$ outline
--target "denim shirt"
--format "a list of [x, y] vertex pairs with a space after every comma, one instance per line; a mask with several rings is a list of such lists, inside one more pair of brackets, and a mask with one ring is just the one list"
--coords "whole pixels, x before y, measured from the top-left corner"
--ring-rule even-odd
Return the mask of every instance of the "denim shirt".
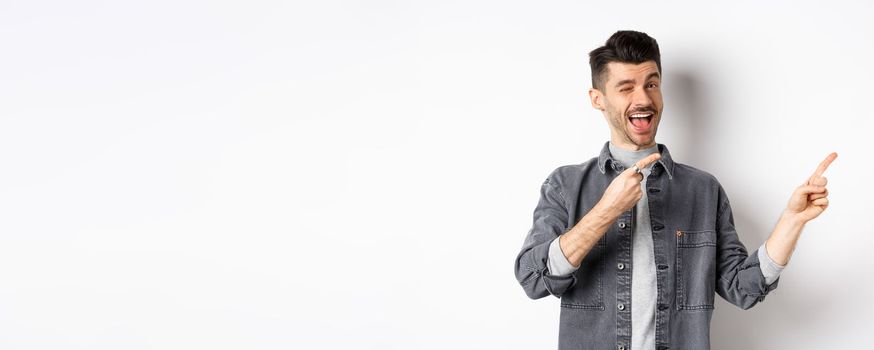
[[[709, 349], [709, 333], [715, 294], [743, 309], [748, 309], [764, 299], [766, 294], [777, 287], [779, 279], [768, 286], [759, 266], [758, 254], [749, 254], [737, 235], [728, 198], [716, 178], [709, 173], [673, 161], [666, 146], [658, 144], [661, 159], [654, 164], [646, 184], [655, 257], [657, 285], [656, 349]], [[595, 206], [611, 182], [624, 168], [618, 161], [613, 161], [606, 142], [599, 156], [577, 165], [565, 165], [554, 170], [542, 184], [540, 200], [534, 211], [533, 224], [515, 261], [515, 275], [526, 294], [535, 300], [552, 294], [561, 299], [559, 349], [610, 349], [629, 350], [631, 334], [631, 297], [633, 208], [621, 214], [587, 255], [574, 273], [566, 276], [551, 276], [547, 268], [549, 244], [572, 227]]]

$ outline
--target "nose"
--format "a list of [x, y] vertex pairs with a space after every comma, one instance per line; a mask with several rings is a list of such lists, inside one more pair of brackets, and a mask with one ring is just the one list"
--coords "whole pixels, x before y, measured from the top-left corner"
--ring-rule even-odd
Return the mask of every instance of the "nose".
[[646, 89], [642, 88], [643, 89], [635, 89], [632, 98], [632, 108], [653, 108], [653, 100]]

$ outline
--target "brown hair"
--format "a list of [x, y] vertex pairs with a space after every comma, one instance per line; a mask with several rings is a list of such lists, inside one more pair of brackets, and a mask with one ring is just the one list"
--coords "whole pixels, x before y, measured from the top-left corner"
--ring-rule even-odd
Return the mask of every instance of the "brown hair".
[[589, 53], [592, 76], [592, 87], [602, 91], [607, 78], [607, 64], [611, 62], [615, 62], [639, 64], [651, 60], [655, 62], [661, 74], [660, 54], [658, 45], [655, 39], [643, 32], [631, 31], [618, 31], [607, 40], [604, 46], [599, 47]]

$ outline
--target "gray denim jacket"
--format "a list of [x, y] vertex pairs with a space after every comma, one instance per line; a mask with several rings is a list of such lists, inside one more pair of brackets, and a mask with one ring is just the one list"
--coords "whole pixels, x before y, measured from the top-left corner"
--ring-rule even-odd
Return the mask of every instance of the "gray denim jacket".
[[[717, 179], [708, 173], [673, 161], [666, 147], [659, 143], [661, 159], [654, 165], [646, 185], [653, 236], [657, 277], [656, 349], [709, 349], [709, 333], [715, 293], [744, 310], [765, 299], [766, 294], [777, 287], [778, 280], [768, 286], [759, 266], [758, 254], [749, 254], [736, 233], [729, 201]], [[542, 184], [540, 200], [534, 211], [533, 224], [515, 261], [515, 275], [527, 295], [534, 300], [550, 295], [561, 298], [559, 349], [627, 349], [631, 335], [631, 285], [633, 209], [622, 214], [582, 261], [579, 269], [569, 276], [551, 276], [547, 268], [549, 246], [552, 241], [575, 225], [600, 199], [606, 188], [624, 167], [612, 159], [606, 142], [599, 156], [581, 164], [562, 166], [553, 171]]]

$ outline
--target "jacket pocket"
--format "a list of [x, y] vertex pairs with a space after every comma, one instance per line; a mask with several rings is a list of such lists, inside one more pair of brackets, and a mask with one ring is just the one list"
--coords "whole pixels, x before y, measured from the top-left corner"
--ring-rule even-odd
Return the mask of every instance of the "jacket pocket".
[[561, 297], [561, 307], [575, 309], [604, 310], [603, 293], [604, 274], [606, 266], [605, 250], [606, 250], [605, 237], [602, 237], [583, 260], [579, 269], [575, 271], [576, 284]]
[[676, 230], [676, 255], [677, 259], [676, 268], [677, 305], [679, 310], [713, 309], [716, 277], [716, 248], [717, 238], [715, 230], [681, 230]]

